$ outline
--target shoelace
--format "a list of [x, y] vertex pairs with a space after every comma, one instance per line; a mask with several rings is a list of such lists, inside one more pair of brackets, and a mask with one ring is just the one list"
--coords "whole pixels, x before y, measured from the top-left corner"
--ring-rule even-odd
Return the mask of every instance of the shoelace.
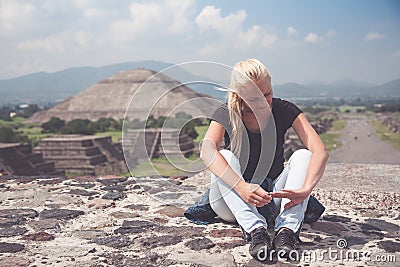
[[278, 235], [278, 243], [281, 245], [288, 244], [292, 246], [293, 247], [294, 247], [294, 243], [295, 243], [293, 238], [290, 234], [290, 233], [283, 232]]
[[265, 232], [267, 231], [260, 230], [262, 231], [258, 231], [253, 235], [252, 240], [257, 241], [265, 241], [269, 242], [269, 235]]

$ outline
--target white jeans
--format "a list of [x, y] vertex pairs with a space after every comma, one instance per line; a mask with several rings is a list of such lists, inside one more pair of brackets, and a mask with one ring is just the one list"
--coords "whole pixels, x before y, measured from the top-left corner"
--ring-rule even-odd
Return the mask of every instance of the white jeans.
[[[242, 199], [232, 188], [219, 178], [211, 173], [211, 183], [209, 199], [212, 208], [219, 217], [224, 220], [230, 222], [237, 222], [247, 233], [251, 233], [255, 229], [261, 226], [267, 227], [267, 223], [264, 217], [259, 212], [256, 207], [249, 204]], [[273, 191], [279, 191], [283, 189], [297, 189], [302, 187], [304, 183], [311, 155], [311, 152], [305, 149], [301, 149], [294, 152], [288, 161], [283, 171], [273, 182]], [[280, 212], [275, 221], [275, 232], [282, 227], [286, 227], [297, 233], [303, 220], [308, 201], [308, 196], [304, 201], [288, 209], [284, 210], [284, 205], [290, 201], [289, 199], [274, 198], [275, 205], [280, 208]], [[220, 152], [224, 157], [232, 169], [242, 178], [239, 160], [230, 150], [221, 150]]]

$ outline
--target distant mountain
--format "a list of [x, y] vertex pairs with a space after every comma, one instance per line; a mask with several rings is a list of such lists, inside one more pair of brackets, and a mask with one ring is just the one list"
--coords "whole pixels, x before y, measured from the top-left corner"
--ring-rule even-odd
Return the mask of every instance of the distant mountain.
[[314, 82], [306, 85], [302, 85], [294, 83], [288, 83], [274, 86], [274, 94], [277, 96], [287, 98], [320, 97], [344, 97], [342, 98], [351, 97], [372, 97], [381, 98], [400, 97], [400, 78], [381, 85], [372, 86], [371, 84], [349, 80], [341, 80], [330, 84], [326, 84], [318, 82]]
[[172, 64], [155, 61], [141, 61], [139, 62], [131, 62], [111, 65], [100, 67], [76, 67], [53, 73], [40, 72], [27, 75], [16, 78], [4, 80], [0, 80], [0, 96], [1, 94], [0, 104], [17, 103], [33, 103], [46, 104], [51, 102], [60, 101], [76, 94], [101, 80], [111, 76], [121, 71], [138, 68], [148, 68], [158, 71], [173, 65]]
[[[39, 72], [11, 79], [0, 80], [0, 105], [26, 103], [36, 103], [40, 105], [46, 105], [50, 103], [59, 102], [77, 94], [90, 86], [119, 72], [139, 68], [143, 68], [160, 71], [175, 64], [156, 61], [140, 61], [138, 62], [129, 62], [98, 67], [76, 67], [53, 73]], [[311, 84], [303, 85], [293, 83], [289, 83], [278, 85], [274, 85], [274, 95], [283, 98], [320, 97], [330, 97], [334, 96], [341, 97], [373, 96], [380, 97], [400, 97], [400, 79], [380, 85], [372, 86], [365, 83], [356, 82], [351, 80], [343, 80], [330, 84], [326, 84], [315, 82]], [[206, 94], [223, 101], [227, 92], [218, 91], [212, 84], [196, 83], [187, 85], [200, 94]], [[209, 80], [202, 77], [197, 76], [182, 68], [177, 67], [167, 73], [168, 76], [184, 83], [188, 81]]]
[[286, 84], [276, 85], [273, 86], [274, 96], [278, 97], [287, 98], [292, 98], [313, 97], [322, 97], [327, 96], [328, 92], [325, 90], [318, 88], [311, 87], [307, 86], [305, 86], [295, 83], [284, 83]]
[[387, 97], [396, 97], [400, 96], [400, 79], [397, 79], [381, 85], [371, 87], [366, 90], [370, 95], [383, 95]]

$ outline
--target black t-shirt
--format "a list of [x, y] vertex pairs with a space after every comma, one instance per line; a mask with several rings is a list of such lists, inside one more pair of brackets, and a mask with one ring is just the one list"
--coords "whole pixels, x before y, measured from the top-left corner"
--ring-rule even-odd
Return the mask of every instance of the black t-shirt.
[[[272, 105], [272, 112], [274, 120], [271, 120], [266, 127], [261, 133], [255, 133], [250, 131], [246, 128], [243, 135], [242, 148], [239, 159], [241, 164], [243, 177], [247, 181], [251, 181], [254, 177], [262, 179], [267, 177], [273, 179], [277, 178], [284, 168], [284, 150], [283, 148], [285, 132], [291, 127], [293, 122], [302, 111], [293, 103], [277, 98], [273, 98]], [[229, 136], [232, 131], [232, 127], [230, 123], [229, 114], [227, 106], [223, 105], [215, 111], [211, 119], [216, 121], [223, 125], [225, 129], [224, 138], [225, 148], [229, 150], [230, 138]], [[274, 138], [276, 141], [276, 146], [273, 148]], [[261, 146], [264, 149], [261, 155]]]

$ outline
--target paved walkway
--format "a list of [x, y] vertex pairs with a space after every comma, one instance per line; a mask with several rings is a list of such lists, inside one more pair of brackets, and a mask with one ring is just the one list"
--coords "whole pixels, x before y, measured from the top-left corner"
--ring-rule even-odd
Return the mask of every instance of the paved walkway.
[[330, 153], [329, 162], [344, 163], [361, 163], [400, 164], [400, 152], [395, 149], [385, 142], [381, 141], [378, 137], [374, 135], [374, 131], [370, 123], [369, 118], [364, 115], [348, 115], [344, 118], [347, 120], [347, 125], [340, 138], [343, 143], [342, 147]]

